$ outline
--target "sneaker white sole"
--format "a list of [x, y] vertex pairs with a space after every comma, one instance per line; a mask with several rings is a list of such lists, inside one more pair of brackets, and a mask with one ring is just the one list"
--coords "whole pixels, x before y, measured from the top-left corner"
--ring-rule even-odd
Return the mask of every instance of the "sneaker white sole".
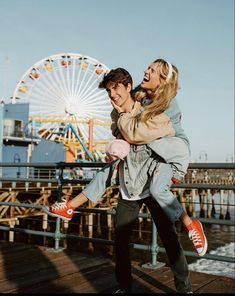
[[205, 255], [207, 251], [208, 245], [207, 239], [204, 233], [204, 231], [201, 223], [198, 219], [198, 221], [200, 224], [202, 231], [205, 244], [204, 245], [203, 251], [200, 253], [197, 254], [202, 257], [203, 256]]

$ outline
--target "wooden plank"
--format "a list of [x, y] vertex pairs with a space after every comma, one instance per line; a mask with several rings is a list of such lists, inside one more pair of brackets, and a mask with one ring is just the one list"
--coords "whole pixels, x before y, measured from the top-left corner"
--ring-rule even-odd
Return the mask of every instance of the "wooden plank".
[[[28, 245], [18, 243], [4, 242], [0, 242], [0, 293], [108, 293], [114, 293], [118, 286], [115, 277], [114, 271], [115, 267], [114, 263], [111, 259], [93, 255], [78, 252], [66, 249], [62, 251], [56, 251], [45, 247]], [[133, 293], [176, 293], [173, 279], [173, 275], [169, 267], [165, 266], [159, 269], [150, 269], [142, 268], [138, 262], [133, 262], [132, 268], [133, 272]], [[235, 293], [235, 284], [233, 279], [219, 276], [190, 271], [190, 277], [192, 284], [192, 291], [198, 293]]]
[[37, 246], [28, 245], [20, 243], [16, 243], [7, 241], [0, 241], [0, 252], [6, 254], [4, 255], [8, 255], [8, 253], [16, 253], [20, 252], [20, 250], [24, 251], [32, 248], [37, 249]]
[[[19, 289], [45, 281], [52, 280], [55, 278], [63, 277], [68, 274], [72, 274], [78, 272], [82, 272], [83, 273], [92, 266], [93, 267], [100, 266], [109, 260], [102, 257], [97, 257], [73, 253], [59, 252], [42, 252], [41, 248], [36, 248], [29, 253], [25, 256], [19, 256], [18, 260], [14, 262], [11, 259], [8, 263], [6, 258], [5, 260], [5, 264], [3, 264], [4, 270], [0, 271], [1, 280], [0, 281], [0, 292], [17, 292]], [[31, 255], [28, 257], [26, 256]]]
[[197, 272], [191, 271], [190, 272], [190, 278], [192, 286], [193, 293], [194, 292], [196, 292], [205, 285], [207, 286], [210, 282], [216, 279], [218, 277], [215, 275], [211, 275]]
[[65, 275], [65, 276], [42, 283], [37, 287], [36, 285], [23, 289], [18, 290], [18, 292], [25, 293], [29, 292], [32, 293], [38, 292], [41, 293], [48, 291], [68, 293], [96, 293], [96, 292], [100, 293], [108, 287], [113, 287], [115, 279], [114, 274], [114, 267], [108, 264], [98, 265], [93, 266], [88, 269], [77, 272], [70, 274]]
[[[137, 280], [137, 286], [134, 285], [133, 290], [137, 292], [139, 288], [139, 284], [144, 285], [147, 290], [147, 293], [174, 293], [176, 292], [174, 283], [173, 279], [173, 275], [170, 269], [166, 266], [162, 267], [159, 269], [148, 269], [140, 267], [137, 263], [134, 263], [134, 268], [132, 268], [133, 270], [134, 279]], [[137, 279], [138, 276], [138, 281]]]
[[217, 278], [213, 279], [205, 285], [200, 288], [201, 289], [196, 290], [197, 293], [216, 293], [225, 294], [230, 293], [235, 294], [235, 283], [234, 279], [229, 278], [216, 276], [216, 277]]

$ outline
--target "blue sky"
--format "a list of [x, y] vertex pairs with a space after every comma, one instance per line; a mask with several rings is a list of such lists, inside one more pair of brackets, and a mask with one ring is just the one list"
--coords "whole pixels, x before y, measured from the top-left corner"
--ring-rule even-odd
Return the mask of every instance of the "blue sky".
[[144, 69], [154, 60], [159, 57], [167, 59], [178, 67], [180, 74], [180, 89], [177, 96], [182, 112], [182, 123], [191, 143], [192, 161], [204, 161], [207, 154], [207, 162], [224, 162], [234, 160], [234, 0], [163, 0], [55, 0], [0, 0], [0, 95], [6, 102], [12, 96], [16, 85], [26, 71], [38, 61], [53, 54], [70, 52], [83, 54], [95, 58], [110, 68], [124, 67], [132, 74], [135, 86], [141, 81]]

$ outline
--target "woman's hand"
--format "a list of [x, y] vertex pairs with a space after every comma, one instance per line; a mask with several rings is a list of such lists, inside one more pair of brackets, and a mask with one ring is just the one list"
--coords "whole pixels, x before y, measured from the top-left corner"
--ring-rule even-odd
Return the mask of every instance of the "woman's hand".
[[111, 100], [111, 103], [114, 109], [116, 109], [116, 110], [118, 113], [125, 112], [123, 108], [117, 105]]

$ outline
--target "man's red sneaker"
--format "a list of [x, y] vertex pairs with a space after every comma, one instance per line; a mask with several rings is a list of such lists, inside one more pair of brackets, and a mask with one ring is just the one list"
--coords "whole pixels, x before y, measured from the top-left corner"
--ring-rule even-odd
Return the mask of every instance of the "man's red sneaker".
[[208, 245], [206, 237], [204, 233], [202, 225], [200, 221], [196, 219], [193, 219], [191, 224], [187, 227], [189, 231], [189, 237], [192, 241], [194, 245], [199, 256], [204, 256], [207, 251]]
[[72, 219], [74, 212], [75, 208], [70, 206], [70, 202], [68, 201], [64, 201], [60, 202], [57, 202], [50, 206], [44, 206], [43, 209], [47, 214], [54, 217], [58, 217], [64, 220], [68, 221]]

